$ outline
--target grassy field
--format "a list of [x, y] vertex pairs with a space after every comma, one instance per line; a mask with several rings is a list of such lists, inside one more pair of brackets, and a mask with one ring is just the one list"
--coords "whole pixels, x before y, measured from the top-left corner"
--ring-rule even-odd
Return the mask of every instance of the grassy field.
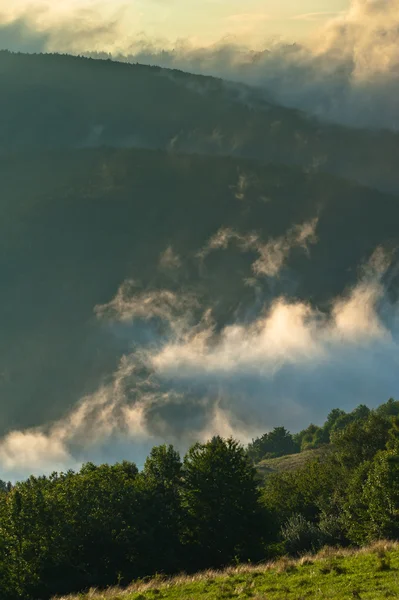
[[152, 600], [156, 599], [173, 600], [224, 600], [250, 598], [254, 600], [308, 600], [313, 599], [344, 600], [348, 599], [375, 600], [390, 598], [399, 598], [399, 543], [380, 542], [370, 547], [360, 550], [343, 550], [325, 549], [316, 556], [305, 556], [298, 560], [292, 560], [284, 558], [274, 562], [255, 566], [247, 565], [230, 568], [222, 572], [210, 571], [191, 576], [181, 576], [170, 579], [158, 577], [146, 582], [137, 582], [126, 590], [112, 589], [102, 592], [94, 590], [78, 596], [69, 596], [62, 600]]
[[256, 467], [258, 471], [261, 475], [265, 475], [272, 473], [286, 471], [293, 471], [300, 468], [310, 461], [319, 458], [321, 459], [331, 451], [331, 446], [325, 446], [320, 448], [311, 450], [307, 450], [297, 454], [287, 455], [282, 457], [270, 459], [266, 459], [257, 464]]

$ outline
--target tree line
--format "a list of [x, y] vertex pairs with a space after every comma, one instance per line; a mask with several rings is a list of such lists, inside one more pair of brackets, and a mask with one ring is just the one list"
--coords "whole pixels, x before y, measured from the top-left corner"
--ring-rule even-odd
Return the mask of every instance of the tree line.
[[[246, 449], [235, 440], [216, 437], [206, 443], [193, 445], [182, 460], [173, 446], [154, 447], [140, 472], [134, 463], [125, 461], [114, 465], [85, 464], [79, 472], [56, 473], [0, 486], [0, 584], [2, 600], [43, 599], [96, 587], [129, 584], [132, 580], [160, 573], [169, 574], [221, 567], [240, 562], [256, 562], [280, 555], [316, 550], [325, 545], [361, 545], [378, 538], [396, 538], [399, 532], [399, 403], [392, 400], [373, 411], [360, 407], [344, 418], [343, 412], [332, 411], [322, 429], [343, 419], [342, 426], [330, 427], [328, 453], [291, 472], [272, 473], [262, 480], [257, 473], [252, 455], [254, 442]], [[291, 434], [280, 430], [269, 439], [281, 438], [288, 444]]]
[[[271, 431], [253, 440], [248, 446], [247, 450], [248, 454], [255, 463], [265, 459], [269, 459], [302, 452], [307, 450], [316, 449], [331, 443], [336, 436], [348, 425], [353, 422], [365, 419], [373, 412], [365, 405], [361, 404], [352, 411], [348, 413], [338, 408], [332, 410], [322, 426], [311, 424], [305, 429], [293, 435], [283, 427], [276, 427]], [[399, 416], [399, 403], [391, 399], [379, 406], [374, 412], [378, 415], [388, 417]]]

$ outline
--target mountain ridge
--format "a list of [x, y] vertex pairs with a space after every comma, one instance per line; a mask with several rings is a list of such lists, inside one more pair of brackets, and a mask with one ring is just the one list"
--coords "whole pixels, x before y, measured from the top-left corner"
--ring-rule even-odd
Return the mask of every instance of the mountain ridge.
[[297, 165], [312, 171], [322, 170], [354, 179], [366, 185], [389, 191], [399, 190], [398, 164], [399, 134], [386, 131], [368, 131], [323, 123], [299, 111], [270, 103], [264, 91], [214, 78], [151, 66], [53, 54], [25, 55], [1, 51], [0, 56], [0, 75], [4, 92], [0, 100], [0, 152], [4, 154], [16, 150], [94, 146], [145, 147], [214, 155], [225, 155]]

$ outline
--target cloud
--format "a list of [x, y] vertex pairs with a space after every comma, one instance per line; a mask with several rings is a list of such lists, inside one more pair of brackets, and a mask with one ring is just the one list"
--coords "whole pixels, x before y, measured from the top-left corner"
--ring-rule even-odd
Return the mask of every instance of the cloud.
[[186, 40], [161, 40], [131, 33], [140, 30], [140, 13], [131, 5], [124, 5], [120, 8], [111, 10], [102, 4], [85, 3], [78, 8], [60, 11], [60, 3], [45, 4], [41, 11], [35, 10], [27, 3], [19, 4], [19, 10], [3, 7], [0, 17], [0, 46], [27, 51], [55, 51], [86, 54], [90, 56], [109, 56], [124, 61], [151, 64], [221, 77], [231, 81], [254, 85], [264, 89], [268, 98], [284, 105], [304, 110], [322, 119], [352, 126], [399, 129], [399, 106], [396, 100], [399, 92], [399, 0], [352, 0], [349, 9], [336, 15], [320, 12], [297, 15], [296, 19], [322, 21], [317, 34], [299, 44], [288, 40], [270, 40], [261, 51], [250, 47], [252, 29], [265, 22], [267, 14], [246, 13], [230, 15], [226, 22], [242, 24], [249, 45], [239, 45], [234, 37], [224, 38], [218, 43], [205, 47], [198, 47]]
[[242, 235], [230, 228], [221, 228], [208, 242], [198, 254], [198, 257], [202, 260], [206, 258], [210, 253], [214, 251], [227, 249], [231, 242], [236, 242], [243, 252], [256, 252], [259, 256], [252, 266], [253, 273], [257, 276], [263, 276], [274, 277], [278, 276], [285, 263], [288, 258], [291, 251], [295, 248], [299, 248], [309, 253], [309, 244], [315, 244], [317, 241], [316, 231], [318, 218], [315, 218], [310, 221], [294, 226], [283, 236], [276, 238], [272, 238], [265, 242], [261, 240], [256, 232]]
[[331, 408], [337, 406], [349, 410], [359, 403], [375, 405], [399, 393], [399, 319], [398, 306], [387, 301], [383, 284], [392, 258], [379, 247], [362, 270], [358, 284], [333, 302], [329, 311], [321, 311], [311, 304], [281, 297], [264, 306], [251, 320], [232, 322], [221, 328], [217, 327], [208, 308], [202, 306], [202, 314], [196, 317], [190, 296], [180, 297], [167, 290], [143, 292], [129, 282], [121, 287], [115, 299], [95, 312], [104, 325], [111, 319], [128, 328], [136, 323], [148, 328], [158, 319], [164, 322], [166, 335], [152, 334], [146, 344], [136, 345], [122, 358], [114, 374], [59, 421], [33, 430], [11, 432], [0, 441], [0, 465], [3, 476], [21, 477], [31, 473], [78, 466], [82, 461], [129, 457], [141, 461], [150, 445], [164, 441], [175, 443], [183, 451], [191, 443], [217, 433], [235, 436], [245, 441], [281, 423], [295, 431], [313, 422], [322, 422]]
[[0, 18], [0, 49], [7, 49], [11, 51], [32, 52], [36, 53], [43, 52], [48, 46], [50, 34], [47, 32], [37, 31], [25, 17], [21, 17], [9, 22], [2, 23]]
[[105, 48], [109, 51], [121, 51], [123, 47], [123, 41], [121, 46], [119, 40], [126, 40], [126, 5], [110, 11], [104, 11], [101, 3], [86, 1], [74, 9], [66, 10], [64, 5], [58, 2], [52, 3], [42, 3], [38, 6], [31, 3], [19, 2], [21, 3], [0, 9], [0, 49], [8, 49], [14, 51], [39, 52], [59, 52], [80, 53], [86, 50], [95, 51], [101, 51]]
[[138, 284], [132, 280], [126, 280], [120, 287], [114, 299], [110, 302], [104, 305], [97, 305], [94, 310], [98, 318], [117, 321], [127, 322], [136, 319], [141, 319], [146, 320], [157, 319], [170, 324], [176, 332], [184, 329], [193, 317], [193, 311], [199, 307], [198, 301], [194, 295], [190, 293], [183, 293], [177, 294], [168, 290], [156, 290], [137, 292]]
[[319, 12], [314, 12], [295, 15], [292, 19], [294, 20], [307, 21], [317, 21], [321, 20], [330, 19], [338, 16], [344, 13], [334, 12], [323, 11]]
[[[0, 448], [0, 464], [4, 472], [17, 472], [27, 464], [30, 473], [39, 475], [46, 471], [63, 469], [73, 465], [74, 460], [71, 456], [61, 440], [57, 439], [52, 435], [47, 435], [43, 432], [39, 430], [33, 430], [29, 431], [16, 431], [12, 432], [1, 441]], [[27, 470], [23, 473], [27, 475]]]
[[253, 265], [253, 270], [256, 275], [263, 275], [272, 277], [278, 275], [290, 253], [294, 248], [298, 247], [307, 252], [309, 251], [309, 244], [315, 244], [317, 241], [316, 230], [318, 219], [316, 218], [311, 221], [306, 222], [301, 225], [297, 225], [290, 229], [286, 235], [279, 238], [269, 240], [266, 244], [260, 244], [257, 248], [260, 256]]
[[167, 270], [165, 271], [175, 270], [180, 268], [182, 263], [180, 257], [174, 252], [172, 247], [168, 245], [168, 248], [161, 254], [159, 262], [159, 266], [161, 270]]
[[[147, 42], [143, 45], [138, 45], [118, 58], [181, 69], [195, 73], [215, 75], [231, 81], [243, 83], [263, 88], [269, 100], [306, 111], [321, 119], [357, 127], [386, 128], [399, 131], [399, 106], [396, 100], [399, 90], [399, 0], [353, 0], [348, 11], [341, 13], [322, 23], [317, 34], [302, 43], [271, 40], [263, 50], [254, 50], [250, 46], [240, 45], [231, 40], [225, 40], [208, 47], [194, 47], [187, 43], [176, 44], [172, 51]], [[314, 13], [296, 17], [304, 19], [317, 18]]]
[[241, 13], [237, 14], [229, 15], [225, 20], [236, 23], [249, 23], [263, 21], [271, 19], [269, 14], [263, 13]]
[[[224, 376], [242, 371], [246, 373], [256, 373], [267, 378], [275, 374], [284, 365], [304, 365], [322, 363], [329, 360], [331, 354], [342, 346], [343, 351], [348, 343], [352, 348], [369, 340], [391, 343], [392, 339], [388, 329], [382, 323], [376, 311], [379, 302], [384, 296], [384, 289], [380, 281], [382, 271], [369, 267], [367, 275], [348, 295], [335, 301], [330, 315], [322, 314], [309, 304], [278, 298], [267, 311], [250, 324], [234, 324], [227, 326], [216, 335], [212, 327], [199, 331], [182, 342], [178, 341], [167, 345], [150, 359], [156, 371], [177, 377], [182, 373], [191, 377], [196, 373], [218, 374]], [[370, 265], [376, 260], [373, 255]], [[374, 276], [369, 275], [374, 271]]]

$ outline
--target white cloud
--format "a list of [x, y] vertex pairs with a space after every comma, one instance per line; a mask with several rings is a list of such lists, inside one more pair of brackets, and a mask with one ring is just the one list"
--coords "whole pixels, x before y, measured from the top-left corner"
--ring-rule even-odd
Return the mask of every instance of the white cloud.
[[39, 430], [26, 431], [14, 431], [8, 434], [0, 443], [0, 464], [3, 472], [16, 472], [27, 467], [25, 473], [40, 474], [49, 470], [64, 469], [69, 466], [74, 462], [62, 440], [58, 439], [50, 433], [49, 435]]

